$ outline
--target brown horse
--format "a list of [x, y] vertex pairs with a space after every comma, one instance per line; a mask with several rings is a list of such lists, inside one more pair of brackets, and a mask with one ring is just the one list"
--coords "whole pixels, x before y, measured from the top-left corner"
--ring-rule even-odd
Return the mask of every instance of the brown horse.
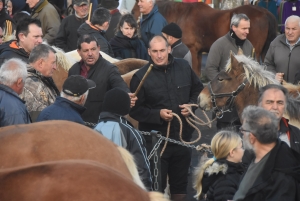
[[57, 161], [74, 159], [91, 160], [104, 164], [119, 172], [126, 177], [132, 180], [143, 188], [145, 188], [140, 179], [133, 160], [128, 152], [122, 148], [118, 147], [113, 143], [95, 131], [79, 124], [67, 121], [47, 121], [26, 125], [19, 125], [0, 128], [0, 169], [17, 167], [52, 161]]
[[[234, 13], [245, 13], [250, 18], [251, 24], [250, 32], [248, 38], [255, 48], [256, 58], [261, 58], [263, 61], [271, 42], [276, 37], [277, 23], [275, 18], [268, 10], [255, 6], [247, 5], [228, 10], [222, 10], [222, 11], [213, 9], [205, 3], [183, 3], [164, 0], [157, 0], [156, 3], [161, 14], [165, 17], [168, 22], [175, 22], [180, 26], [183, 32], [182, 36], [182, 40], [189, 48], [192, 54], [193, 69], [197, 75], [201, 75], [201, 66], [202, 52], [208, 52], [212, 44], [219, 38], [227, 33], [230, 27], [230, 20]], [[132, 11], [136, 18], [140, 15], [139, 9], [136, 3]]]
[[[231, 110], [231, 106], [235, 105], [240, 116], [245, 107], [249, 105], [257, 105], [259, 93], [259, 88], [269, 84], [279, 84], [277, 80], [274, 79], [275, 75], [271, 72], [264, 70], [264, 66], [262, 66], [255, 61], [243, 55], [239, 55], [233, 56], [231, 53], [231, 57], [225, 71], [220, 72], [202, 91], [199, 96], [198, 101], [199, 107], [208, 110], [212, 109], [220, 113], [220, 115], [227, 110]], [[297, 120], [299, 123], [300, 117], [300, 102], [298, 97], [288, 97], [287, 104], [286, 114], [290, 120]], [[296, 87], [289, 84], [283, 85], [288, 89], [290, 94], [295, 94], [294, 90], [299, 90], [300, 86]]]
[[[118, 200], [127, 201], [137, 200], [142, 201], [150, 201], [149, 193], [143, 190], [130, 179], [109, 166], [91, 161], [79, 160], [71, 160], [67, 161], [58, 161], [39, 164], [11, 169], [0, 170], [0, 201], [10, 201], [14, 200], [31, 201], [35, 200], [44, 201], [95, 201], [97, 200], [114, 201]], [[167, 199], [158, 199], [162, 201]]]

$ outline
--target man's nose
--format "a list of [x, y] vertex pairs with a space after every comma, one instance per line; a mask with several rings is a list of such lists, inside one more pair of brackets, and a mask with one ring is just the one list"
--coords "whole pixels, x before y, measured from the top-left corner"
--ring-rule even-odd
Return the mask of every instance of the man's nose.
[[42, 43], [43, 41], [42, 37], [38, 37], [38, 43]]

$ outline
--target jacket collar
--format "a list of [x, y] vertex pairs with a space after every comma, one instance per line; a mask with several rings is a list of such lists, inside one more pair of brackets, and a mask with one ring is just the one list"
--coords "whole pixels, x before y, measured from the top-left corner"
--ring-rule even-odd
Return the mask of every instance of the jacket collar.
[[174, 43], [171, 45], [171, 49], [172, 49], [181, 44], [182, 42], [180, 38], [179, 40]]
[[[158, 8], [156, 4], [155, 4], [150, 13], [146, 15], [142, 15], [142, 19], [141, 22], [142, 22], [148, 19], [149, 17], [150, 19], [152, 15], [153, 16], [157, 11], [158, 13]], [[145, 18], [143, 17], [146, 16]]]
[[1, 84], [0, 85], [0, 90], [2, 90], [10, 94], [18, 99], [23, 103], [24, 103], [26, 102], [22, 100], [15, 91], [14, 91], [9, 87], [5, 85]]
[[114, 113], [103, 111], [102, 113], [101, 111], [99, 118], [99, 122], [102, 121], [112, 121], [119, 122], [120, 124], [121, 120], [127, 120], [124, 117]]
[[33, 13], [38, 13], [48, 4], [48, 0], [41, 0], [33, 7], [32, 12]]
[[55, 102], [61, 105], [65, 106], [69, 107], [68, 106], [75, 110], [80, 114], [82, 114], [86, 109], [85, 107], [75, 103], [65, 98], [61, 97], [57, 97]]

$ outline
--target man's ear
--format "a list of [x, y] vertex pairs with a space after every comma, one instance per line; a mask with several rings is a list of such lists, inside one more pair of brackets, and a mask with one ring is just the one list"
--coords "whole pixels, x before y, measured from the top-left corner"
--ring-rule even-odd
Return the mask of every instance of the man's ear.
[[18, 78], [16, 83], [17, 85], [17, 87], [22, 87], [23, 85], [23, 79], [22, 78]]
[[171, 51], [171, 46], [169, 45], [167, 49], [168, 53], [172, 52]]
[[18, 34], [19, 41], [23, 41], [26, 36], [25, 37], [24, 32], [23, 34], [22, 32]]

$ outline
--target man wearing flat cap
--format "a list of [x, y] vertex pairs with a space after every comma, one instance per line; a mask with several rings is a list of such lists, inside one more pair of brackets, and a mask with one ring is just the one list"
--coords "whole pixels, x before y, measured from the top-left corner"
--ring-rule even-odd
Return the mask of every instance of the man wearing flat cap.
[[111, 18], [108, 29], [106, 31], [106, 37], [109, 42], [111, 38], [113, 38], [116, 32], [116, 28], [122, 15], [121, 14], [118, 9], [119, 3], [117, 0], [102, 0], [100, 5], [98, 6], [105, 8], [109, 10], [111, 15]]
[[68, 16], [62, 20], [55, 42], [56, 46], [62, 49], [66, 52], [72, 51], [78, 48], [76, 46], [78, 38], [77, 34], [77, 30], [80, 26], [82, 24], [87, 20], [88, 16], [88, 0], [73, 0], [73, 6], [75, 13], [72, 15]]
[[189, 62], [188, 63], [192, 68], [192, 58], [191, 53], [188, 47], [183, 43], [181, 39], [182, 37], [182, 31], [180, 27], [175, 23], [171, 22], [173, 23], [171, 23], [167, 25], [162, 29], [162, 33], [165, 38], [166, 38], [168, 42], [171, 47], [171, 53], [173, 57], [182, 58]]
[[78, 75], [73, 75], [68, 77], [64, 83], [62, 88], [61, 97], [57, 97], [54, 103], [43, 110], [38, 117], [37, 122], [41, 121], [50, 120], [66, 120], [75, 122], [85, 125], [81, 115], [86, 109], [84, 106], [88, 95], [89, 89], [95, 88], [96, 86], [95, 82], [91, 80], [87, 79], [82, 76]]

